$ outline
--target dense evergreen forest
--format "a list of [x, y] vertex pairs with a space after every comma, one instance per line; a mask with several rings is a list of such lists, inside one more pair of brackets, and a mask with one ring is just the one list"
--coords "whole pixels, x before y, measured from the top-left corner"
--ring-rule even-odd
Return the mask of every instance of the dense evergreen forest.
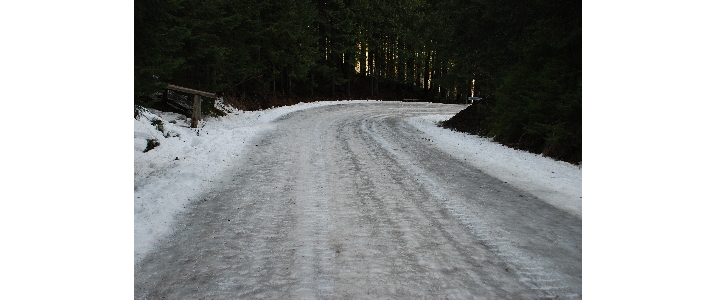
[[575, 163], [581, 160], [581, 2], [561, 0], [399, 0], [393, 1], [355, 0], [135, 0], [135, 104], [145, 106], [157, 104], [168, 83], [221, 94], [228, 103], [243, 109], [260, 109], [303, 101], [334, 99], [378, 99], [393, 100], [416, 99], [435, 102], [464, 103], [469, 95], [484, 98], [444, 125], [472, 133], [489, 136], [504, 144]]

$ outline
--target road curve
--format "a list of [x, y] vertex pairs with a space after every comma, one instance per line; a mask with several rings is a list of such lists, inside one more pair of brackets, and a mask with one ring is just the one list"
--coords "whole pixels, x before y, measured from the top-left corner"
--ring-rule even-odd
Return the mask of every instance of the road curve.
[[582, 281], [582, 232], [581, 220], [443, 153], [422, 133], [405, 121], [410, 117], [428, 114], [454, 114], [466, 106], [420, 103], [379, 102], [336, 105], [294, 112], [276, 121], [276, 128], [257, 138], [246, 155], [233, 163], [237, 166], [216, 182], [216, 188], [191, 204], [191, 208], [176, 217], [175, 231], [135, 265], [135, 299], [141, 299], [358, 299], [398, 298], [503, 299], [580, 298]]

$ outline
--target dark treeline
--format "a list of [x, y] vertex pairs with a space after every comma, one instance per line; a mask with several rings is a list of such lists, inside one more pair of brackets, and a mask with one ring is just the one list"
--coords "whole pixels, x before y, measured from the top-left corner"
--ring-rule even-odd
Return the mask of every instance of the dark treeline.
[[254, 109], [315, 99], [375, 99], [400, 100], [409, 98], [448, 103], [462, 103], [472, 94], [483, 98], [479, 105], [472, 106], [475, 125], [467, 131], [493, 137], [505, 144], [574, 162], [581, 161], [581, 2], [558, 0], [400, 0], [392, 1], [358, 0], [143, 0], [135, 2], [135, 103], [149, 106], [168, 83], [223, 94], [226, 101], [245, 109]]

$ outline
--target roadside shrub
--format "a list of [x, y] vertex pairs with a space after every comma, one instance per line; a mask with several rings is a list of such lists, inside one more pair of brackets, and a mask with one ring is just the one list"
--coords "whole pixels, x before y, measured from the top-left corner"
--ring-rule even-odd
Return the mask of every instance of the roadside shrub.
[[222, 110], [215, 107], [215, 100], [207, 100], [205, 97], [202, 102], [202, 108], [201, 106], [202, 114], [209, 117], [220, 117], [225, 116], [228, 114]]
[[152, 121], [151, 119], [151, 124], [155, 126], [157, 130], [158, 130], [164, 133], [164, 129], [162, 120], [155, 118]]
[[143, 107], [138, 105], [134, 105], [134, 118], [137, 120], [139, 120], [142, 115], [148, 112], [146, 108]]
[[488, 115], [487, 109], [484, 105], [477, 102], [464, 109], [448, 120], [444, 121], [439, 124], [442, 128], [447, 128], [471, 134], [481, 135], [485, 135], [486, 131], [483, 126]]
[[165, 139], [166, 138], [175, 137], [180, 137], [180, 134], [173, 131], [168, 131], [168, 132], [164, 134]]
[[143, 153], [145, 153], [151, 150], [160, 145], [159, 141], [156, 139], [147, 139], [147, 146]]

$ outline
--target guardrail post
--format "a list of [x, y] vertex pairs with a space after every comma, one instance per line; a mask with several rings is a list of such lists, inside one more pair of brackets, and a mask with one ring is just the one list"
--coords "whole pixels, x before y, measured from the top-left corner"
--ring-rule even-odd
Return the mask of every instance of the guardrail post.
[[166, 89], [169, 89], [190, 94], [194, 94], [194, 101], [192, 113], [191, 118], [191, 128], [197, 128], [199, 120], [201, 120], [201, 96], [208, 97], [206, 98], [216, 99], [217, 97], [216, 93], [212, 93], [208, 92], [191, 89], [174, 85], [168, 84]]
[[192, 116], [191, 124], [191, 128], [197, 128], [198, 126], [198, 122], [201, 118], [201, 97], [198, 95], [194, 95], [194, 102]]

